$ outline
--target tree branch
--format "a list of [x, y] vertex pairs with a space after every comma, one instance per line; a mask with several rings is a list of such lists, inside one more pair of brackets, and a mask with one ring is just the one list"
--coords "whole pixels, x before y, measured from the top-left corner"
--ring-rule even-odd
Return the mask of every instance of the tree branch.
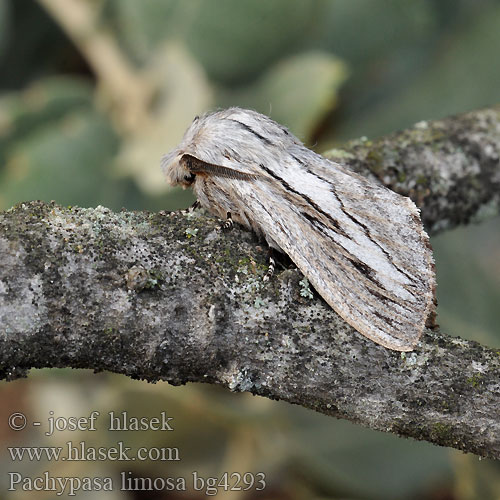
[[[193, 381], [221, 384], [233, 391], [244, 391], [294, 403], [376, 429], [500, 459], [500, 351], [436, 331], [426, 331], [416, 351], [406, 354], [387, 350], [364, 338], [340, 319], [316, 294], [310, 299], [299, 271], [287, 269], [267, 283], [262, 280], [266, 270], [266, 252], [250, 233], [237, 228], [227, 235], [215, 231], [218, 221], [199, 212], [192, 214], [114, 213], [106, 209], [63, 208], [53, 204], [32, 201], [0, 214], [0, 376], [9, 380], [25, 375], [31, 367], [69, 367], [111, 371], [151, 381], [165, 380], [175, 385]], [[434, 233], [484, 215], [486, 207], [498, 210], [500, 187], [500, 111], [486, 110], [418, 127], [372, 143], [362, 140], [334, 153], [359, 170], [365, 161], [374, 173], [398, 191], [412, 194], [420, 203], [423, 217]]]
[[459, 225], [480, 221], [500, 212], [500, 106], [431, 122], [420, 122], [412, 128], [372, 141], [365, 138], [350, 142], [345, 148], [327, 152], [325, 156], [348, 165], [354, 170], [372, 177], [398, 193], [411, 197], [422, 210], [422, 218], [430, 235]]

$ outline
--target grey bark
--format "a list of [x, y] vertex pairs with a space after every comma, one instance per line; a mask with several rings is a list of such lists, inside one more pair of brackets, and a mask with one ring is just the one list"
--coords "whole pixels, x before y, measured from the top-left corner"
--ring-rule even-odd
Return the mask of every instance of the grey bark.
[[[308, 288], [297, 269], [286, 269], [266, 283], [262, 279], [266, 271], [266, 249], [252, 234], [237, 228], [225, 235], [216, 230], [219, 222], [199, 211], [191, 214], [114, 213], [107, 209], [64, 208], [53, 204], [35, 202], [20, 204], [0, 216], [0, 377], [10, 380], [26, 375], [30, 368], [69, 367], [111, 371], [151, 381], [164, 380], [176, 385], [192, 381], [221, 384], [233, 391], [244, 391], [301, 405], [329, 415], [347, 419], [368, 427], [470, 452], [486, 457], [500, 458], [500, 351], [450, 336], [454, 332], [426, 331], [416, 351], [400, 354], [377, 345], [358, 334]], [[491, 109], [427, 124], [375, 141], [360, 140], [330, 154], [367, 175], [372, 175], [399, 192], [411, 195], [421, 207], [423, 218], [432, 234], [498, 212], [500, 187], [500, 110]]]

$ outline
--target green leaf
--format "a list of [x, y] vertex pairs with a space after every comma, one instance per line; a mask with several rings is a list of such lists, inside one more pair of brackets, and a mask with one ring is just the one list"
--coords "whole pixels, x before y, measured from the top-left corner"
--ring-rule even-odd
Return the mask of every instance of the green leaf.
[[365, 108], [343, 125], [337, 137], [346, 138], [362, 135], [373, 136], [381, 135], [410, 125], [421, 120], [433, 119], [495, 104], [499, 101], [500, 77], [500, 66], [497, 62], [500, 43], [500, 8], [498, 2], [485, 6], [465, 23], [457, 26], [455, 33], [448, 33], [439, 46], [434, 48], [434, 60], [419, 72], [418, 76], [402, 89], [391, 93], [371, 106]]
[[224, 106], [233, 105], [254, 109], [270, 116], [277, 121], [287, 126], [300, 138], [304, 140], [310, 137], [315, 128], [328, 112], [334, 108], [337, 102], [338, 90], [347, 77], [346, 66], [337, 58], [330, 54], [318, 52], [309, 52], [293, 56], [275, 65], [259, 80], [254, 84], [241, 90], [221, 92], [218, 99]]
[[54, 77], [42, 80], [20, 92], [12, 92], [0, 98], [0, 166], [5, 163], [9, 148], [18, 141], [40, 129], [44, 129], [53, 122], [57, 122], [69, 112], [79, 109], [84, 110], [92, 105], [92, 87], [84, 81], [74, 78]]
[[205, 0], [197, 3], [198, 9], [194, 11], [189, 30], [186, 35], [186, 43], [198, 60], [202, 63], [211, 78], [227, 83], [245, 81], [259, 74], [274, 61], [291, 52], [297, 47], [302, 45], [310, 37], [312, 25], [321, 2], [314, 0], [269, 0], [257, 2], [253, 0]]
[[147, 61], [158, 45], [165, 40], [177, 39], [185, 43], [195, 57], [205, 69], [209, 77], [226, 83], [244, 81], [254, 77], [264, 70], [274, 61], [309, 42], [314, 22], [317, 18], [322, 0], [268, 0], [264, 2], [256, 2], [252, 0], [193, 0], [189, 1], [171, 0], [110, 0], [105, 9], [106, 20], [114, 28], [122, 43], [133, 56], [140, 61]]
[[104, 11], [105, 19], [114, 30], [121, 42], [126, 48], [128, 53], [134, 58], [142, 62], [147, 61], [159, 43], [166, 39], [175, 36], [178, 27], [184, 25], [190, 10], [196, 7], [196, 2], [183, 2], [179, 0], [109, 0]]
[[401, 51], [407, 54], [410, 48], [428, 43], [437, 27], [435, 7], [433, 0], [423, 0], [416, 2], [412, 0], [384, 0], [384, 2], [375, 2], [371, 0], [336, 0], [324, 4], [324, 11], [313, 36], [315, 45], [325, 50], [331, 51], [343, 59], [348, 60], [353, 67], [360, 66], [364, 67], [379, 64], [396, 52]]
[[91, 110], [72, 112], [56, 123], [50, 123], [45, 127], [37, 130], [15, 143], [8, 152], [6, 166], [0, 182], [0, 204], [4, 209], [20, 201], [39, 199], [49, 201], [53, 199], [62, 204], [71, 205], [87, 205], [108, 204], [121, 192], [105, 168], [117, 150], [117, 139], [110, 125], [104, 117]]

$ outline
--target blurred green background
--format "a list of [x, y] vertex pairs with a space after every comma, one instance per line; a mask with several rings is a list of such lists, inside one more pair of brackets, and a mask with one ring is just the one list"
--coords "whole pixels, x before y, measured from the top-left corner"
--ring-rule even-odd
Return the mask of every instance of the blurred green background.
[[[160, 156], [176, 144], [195, 115], [214, 108], [235, 105], [256, 109], [283, 123], [318, 153], [353, 137], [382, 135], [418, 122], [500, 103], [500, 2], [496, 0], [94, 0], [0, 0], [0, 210], [24, 200], [41, 199], [71, 205], [153, 210], [182, 208], [193, 202], [190, 193], [168, 190], [159, 170]], [[374, 432], [297, 407], [203, 385], [180, 387], [148, 384], [113, 375], [67, 370], [33, 371], [28, 379], [1, 385], [1, 469], [35, 476], [48, 469], [55, 476], [116, 476], [122, 469], [144, 477], [200, 474], [217, 476], [225, 471], [266, 472], [268, 487], [262, 492], [218, 493], [217, 498], [248, 499], [496, 499], [500, 498], [500, 464], [450, 450]], [[493, 346], [500, 346], [500, 217], [479, 225], [461, 228], [433, 239], [438, 275], [438, 321], [444, 331]], [[49, 414], [86, 416], [93, 410], [155, 416], [162, 410], [174, 417], [175, 433], [128, 433], [118, 436], [105, 432], [105, 425], [97, 433], [63, 433], [49, 438], [39, 431], [9, 432], [5, 420], [12, 411], [24, 411], [32, 421]], [[11, 462], [5, 446], [61, 445], [69, 440], [108, 447], [121, 438], [127, 446], [179, 446], [182, 460], [176, 464], [153, 461], [129, 464], [113, 462]], [[147, 499], [205, 498], [202, 494], [181, 495], [175, 492], [115, 492], [87, 493], [80, 498]], [[0, 479], [0, 498], [55, 498], [54, 492], [8, 492], [5, 474]]]

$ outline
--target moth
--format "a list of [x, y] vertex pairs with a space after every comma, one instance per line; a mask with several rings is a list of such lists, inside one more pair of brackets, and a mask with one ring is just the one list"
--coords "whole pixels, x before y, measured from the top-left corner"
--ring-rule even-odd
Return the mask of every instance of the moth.
[[237, 108], [230, 108], [196, 117], [177, 147], [162, 158], [162, 169], [170, 184], [193, 188], [200, 205], [224, 219], [230, 218], [256, 233], [273, 249], [286, 253], [329, 305], [348, 323], [364, 336], [388, 348], [399, 351], [412, 351], [435, 308], [435, 281], [432, 251], [417, 208], [411, 200], [357, 174], [346, 167], [325, 158], [307, 148], [283, 126], [258, 112]]

